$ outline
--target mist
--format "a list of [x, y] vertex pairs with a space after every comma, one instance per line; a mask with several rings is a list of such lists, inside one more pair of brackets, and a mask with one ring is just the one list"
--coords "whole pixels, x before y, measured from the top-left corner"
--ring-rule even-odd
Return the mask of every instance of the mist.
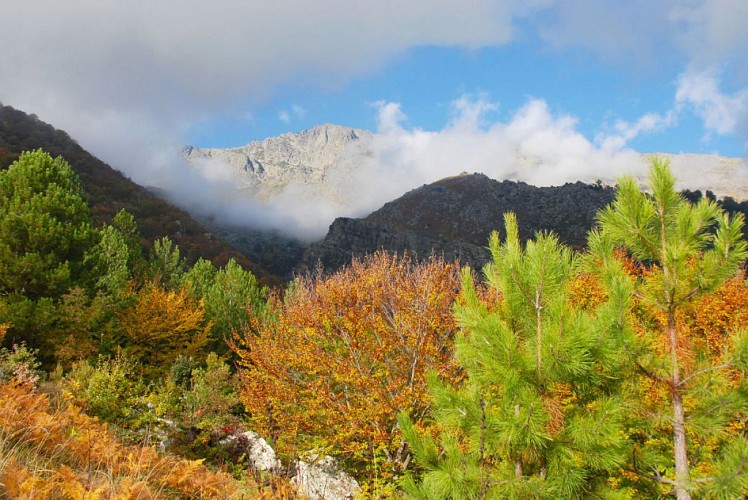
[[[327, 172], [324, 189], [294, 183], [268, 200], [250, 199], [251, 193], [240, 188], [230, 167], [215, 159], [196, 168], [186, 167], [197, 179], [191, 183], [181, 183], [170, 191], [177, 202], [229, 224], [276, 231], [286, 235], [309, 241], [323, 238], [335, 217], [363, 217], [410, 190], [446, 177], [469, 173], [482, 173], [494, 179], [520, 181], [537, 186], [554, 186], [576, 181], [614, 183], [621, 175], [632, 175], [644, 180], [649, 162], [627, 144], [641, 134], [662, 132], [677, 123], [679, 115], [690, 102], [703, 103], [702, 94], [713, 100], [737, 100], [743, 96], [724, 96], [707, 84], [708, 92], [701, 94], [691, 89], [710, 75], [683, 75], [670, 110], [662, 114], [648, 113], [631, 123], [618, 121], [590, 140], [578, 130], [578, 121], [573, 115], [553, 113], [543, 99], [530, 99], [504, 121], [499, 116], [500, 104], [492, 102], [484, 95], [464, 95], [451, 104], [447, 121], [442, 129], [433, 131], [407, 126], [408, 117], [397, 102], [377, 102], [372, 109], [377, 113], [378, 127], [364, 149], [367, 154], [344, 157], [337, 167]], [[748, 185], [748, 165], [735, 159], [726, 167], [722, 158], [682, 156], [671, 157], [680, 188], [712, 190], [719, 195], [735, 195], [737, 189], [745, 192]], [[732, 101], [733, 105], [711, 110], [715, 127], [737, 126], [741, 111]], [[727, 116], [735, 109], [735, 116]]]
[[[124, 3], [74, 0], [4, 0], [0, 6], [0, 101], [33, 114], [72, 135], [81, 145], [140, 184], [162, 188], [181, 206], [228, 223], [276, 230], [308, 240], [321, 237], [336, 216], [363, 216], [411, 189], [460, 172], [482, 172], [494, 178], [520, 180], [540, 186], [579, 180], [612, 179], [624, 172], [639, 173], [645, 166], [630, 145], [641, 134], [663, 133], [686, 117], [697, 118], [707, 136], [734, 135], [748, 146], [748, 40], [744, 26], [748, 2], [733, 0], [647, 0], [617, 1], [492, 0], [460, 4], [441, 0], [368, 3], [334, 0], [321, 3], [219, 0], [210, 3], [188, 0], [178, 4], [137, 0]], [[516, 109], [505, 109], [485, 96], [467, 94], [453, 102], [441, 127], [426, 129], [413, 125], [394, 95], [371, 95], [367, 99], [386, 99], [372, 108], [378, 123], [369, 153], [353, 172], [338, 172], [329, 179], [334, 197], [302, 185], [291, 186], [270, 201], [250, 200], [222, 165], [193, 170], [178, 155], [190, 132], [223, 117], [249, 116], [288, 86], [301, 85], [303, 91], [323, 95], [330, 101], [351, 82], [377, 74], [418, 47], [454, 47], [468, 54], [530, 41], [541, 50], [573, 60], [577, 54], [604, 62], [608, 68], [645, 75], [680, 75], [672, 83], [673, 99], [669, 110], [644, 114], [634, 120], [599, 124], [594, 134], [582, 134], [579, 117], [553, 107], [564, 104], [532, 96]], [[284, 123], [304, 111], [288, 101], [278, 119]], [[480, 92], [467, 81], [463, 90]]]

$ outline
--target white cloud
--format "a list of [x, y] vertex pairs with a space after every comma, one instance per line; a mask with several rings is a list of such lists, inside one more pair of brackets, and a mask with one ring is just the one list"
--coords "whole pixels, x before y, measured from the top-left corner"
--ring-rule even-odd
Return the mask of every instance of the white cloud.
[[605, 60], [625, 65], [652, 66], [656, 63], [657, 53], [672, 48], [670, 37], [670, 23], [666, 22], [670, 10], [677, 0], [628, 0], [623, 2], [618, 0], [567, 0], [556, 3], [539, 25], [539, 33], [542, 40], [558, 49], [572, 49], [581, 48], [591, 51]]
[[721, 135], [732, 134], [740, 131], [748, 121], [748, 88], [738, 91], [730, 96], [719, 89], [720, 84], [717, 72], [712, 69], [703, 71], [688, 71], [679, 76], [676, 97], [676, 105], [690, 107], [702, 119], [707, 130]]
[[[702, 0], [688, 3], [676, 2], [670, 12], [669, 21], [682, 30], [676, 36], [676, 40], [688, 53], [691, 59], [691, 65], [700, 68], [707, 68], [722, 61], [731, 60], [738, 67], [748, 65], [748, 52], [745, 47], [748, 42], [748, 33], [745, 28], [745, 21], [748, 17], [748, 3], [743, 0]], [[748, 78], [748, 71], [744, 69], [743, 79]]]
[[291, 110], [297, 118], [302, 119], [306, 116], [307, 110], [303, 107], [299, 105], [291, 105]]
[[[120, 112], [160, 121], [165, 128], [195, 123], [209, 115], [233, 108], [238, 103], [259, 102], [271, 95], [275, 86], [296, 78], [321, 86], [338, 86], [354, 76], [374, 71], [392, 56], [414, 46], [430, 44], [474, 48], [511, 41], [514, 19], [530, 12], [535, 2], [493, 0], [460, 4], [445, 0], [430, 0], [366, 2], [339, 0], [312, 3], [305, 1], [184, 0], [179, 2], [136, 0], [125, 2], [74, 0], [4, 0], [0, 8], [0, 101], [24, 108], [68, 129], [85, 143], [88, 130], [84, 122], [102, 112]], [[59, 106], [76, 109], [80, 120], [55, 114]]]
[[677, 113], [675, 109], [670, 109], [665, 114], [651, 113], [647, 113], [632, 123], [624, 120], [620, 120], [616, 121], [612, 132], [601, 133], [596, 136], [595, 141], [598, 144], [605, 150], [616, 150], [624, 147], [631, 141], [643, 133], [661, 131], [674, 125], [677, 121]]
[[277, 115], [279, 120], [285, 124], [290, 124], [292, 120], [297, 119], [303, 119], [306, 114], [306, 109], [301, 106], [297, 105], [291, 105], [290, 110], [284, 109], [280, 110]]
[[744, 0], [655, 0], [565, 0], [555, 4], [538, 17], [538, 34], [546, 44], [559, 50], [582, 49], [596, 54], [602, 59], [615, 65], [629, 67], [639, 71], [645, 68], [647, 77], [655, 72], [688, 66], [703, 69], [729, 61], [738, 69], [736, 78], [748, 84], [748, 32], [745, 28], [745, 21], [748, 17], [748, 3]]

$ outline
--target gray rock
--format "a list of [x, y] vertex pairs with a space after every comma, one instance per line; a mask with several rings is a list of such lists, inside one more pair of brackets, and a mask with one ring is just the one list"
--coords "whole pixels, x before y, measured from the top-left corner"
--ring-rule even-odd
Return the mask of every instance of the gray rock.
[[448, 178], [420, 187], [389, 203], [363, 219], [339, 218], [334, 221], [324, 239], [311, 245], [307, 250], [297, 272], [314, 271], [319, 264], [325, 273], [330, 273], [349, 263], [352, 257], [360, 258], [381, 249], [402, 254], [406, 252], [417, 260], [427, 259], [432, 253], [449, 261], [457, 261], [478, 270], [489, 260], [488, 242], [491, 231], [503, 232], [503, 213], [511, 211], [517, 215], [521, 240], [531, 239], [537, 231], [553, 231], [562, 242], [579, 249], [585, 245], [587, 233], [594, 224], [597, 211], [613, 200], [614, 192], [611, 188], [589, 185], [579, 182], [556, 187], [536, 187], [520, 182], [493, 180], [482, 174], [466, 174]]
[[340, 469], [339, 465], [333, 457], [313, 455], [307, 460], [298, 460], [295, 465], [296, 474], [290, 481], [297, 485], [300, 493], [309, 497], [310, 500], [339, 500], [352, 499], [360, 491], [360, 487], [356, 480]]
[[329, 185], [327, 177], [333, 171], [343, 171], [354, 170], [361, 157], [367, 155], [372, 133], [363, 130], [329, 124], [325, 124], [297, 133], [287, 133], [280, 136], [252, 142], [239, 148], [201, 148], [190, 146], [183, 148], [182, 155], [190, 164], [204, 169], [219, 168], [213, 162], [229, 166], [238, 184], [248, 191], [248, 196], [267, 200], [292, 184], [314, 186], [324, 198], [334, 199], [338, 196], [337, 187]]
[[273, 449], [260, 435], [252, 431], [248, 431], [235, 436], [230, 436], [220, 442], [224, 446], [239, 446], [246, 454], [248, 460], [254, 469], [274, 473], [280, 472], [282, 466]]

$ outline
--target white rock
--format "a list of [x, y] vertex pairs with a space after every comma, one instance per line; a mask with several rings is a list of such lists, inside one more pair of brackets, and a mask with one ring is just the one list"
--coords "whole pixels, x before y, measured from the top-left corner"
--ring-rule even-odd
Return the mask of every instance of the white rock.
[[297, 485], [299, 492], [309, 497], [310, 500], [339, 500], [352, 499], [360, 491], [360, 487], [356, 480], [345, 472], [341, 470], [336, 460], [329, 456], [311, 456], [308, 461], [300, 460], [296, 462], [296, 473], [290, 481]]
[[[258, 434], [252, 431], [248, 431], [236, 436], [230, 436], [220, 442], [223, 446], [234, 445], [238, 438], [241, 445], [246, 447], [247, 458], [253, 467], [257, 470], [276, 472], [281, 470], [281, 463], [272, 447]], [[246, 440], [246, 445], [243, 441]]]

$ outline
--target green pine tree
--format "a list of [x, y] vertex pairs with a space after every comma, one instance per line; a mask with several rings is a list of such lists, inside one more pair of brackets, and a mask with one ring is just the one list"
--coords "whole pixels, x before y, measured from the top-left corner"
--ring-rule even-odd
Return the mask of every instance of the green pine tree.
[[622, 430], [624, 408], [620, 388], [626, 370], [629, 335], [621, 316], [631, 295], [628, 283], [610, 274], [610, 289], [607, 301], [590, 311], [570, 299], [570, 287], [578, 269], [578, 259], [551, 234], [541, 234], [521, 248], [515, 216], [508, 213], [505, 217], [507, 237], [503, 244], [494, 232], [489, 243], [494, 261], [484, 269], [487, 283], [500, 297], [495, 304], [480, 299], [469, 272], [464, 273], [462, 298], [455, 310], [461, 330], [455, 341], [456, 361], [464, 368], [465, 382], [455, 389], [431, 376], [430, 385], [434, 399], [432, 412], [438, 434], [416, 430], [407, 415], [401, 415], [398, 421], [413, 453], [417, 472], [403, 481], [405, 491], [418, 498], [565, 498], [589, 495], [616, 495], [607, 478], [618, 470], [624, 461], [626, 440]]
[[68, 163], [60, 157], [54, 158], [42, 150], [24, 153], [6, 170], [0, 170], [0, 323], [11, 324], [5, 339], [5, 344], [25, 343], [38, 353], [39, 358], [47, 367], [55, 361], [57, 352], [55, 333], [62, 320], [61, 300], [73, 287], [85, 285], [86, 269], [83, 257], [94, 243], [95, 233], [91, 227], [89, 210], [79, 180]]
[[230, 259], [225, 267], [217, 270], [210, 262], [200, 259], [183, 277], [183, 283], [196, 298], [202, 299], [207, 319], [213, 323], [211, 348], [222, 354], [229, 352], [225, 340], [231, 337], [233, 331], [239, 331], [248, 326], [250, 314], [260, 314], [265, 310], [267, 288], [260, 285], [254, 275], [240, 266], [234, 259]]
[[248, 325], [249, 319], [249, 313], [260, 313], [264, 308], [267, 289], [259, 284], [255, 276], [241, 267], [235, 260], [231, 259], [224, 268], [217, 272], [214, 282], [204, 293], [204, 300], [207, 317], [214, 322], [214, 330], [221, 340], [231, 337], [232, 331], [239, 331]]
[[137, 224], [133, 215], [122, 208], [113, 218], [111, 225], [121, 235], [128, 250], [128, 255], [127, 266], [133, 276], [138, 277], [143, 275], [147, 265], [143, 256], [143, 249], [141, 243], [141, 236]]
[[[640, 341], [636, 363], [638, 370], [648, 381], [668, 393], [671, 405], [669, 417], [658, 408], [647, 408], [635, 401], [632, 416], [642, 415], [638, 425], [641, 442], [668, 442], [668, 436], [661, 436], [663, 431], [670, 431], [670, 455], [655, 449], [643, 449], [633, 455], [629, 466], [642, 477], [651, 479], [673, 491], [679, 499], [691, 498], [692, 491], [729, 498], [743, 497], [748, 491], [748, 445], [744, 434], [727, 436], [725, 432], [736, 412], [748, 412], [748, 396], [741, 371], [737, 388], [727, 380], [737, 376], [727, 370], [744, 370], [747, 343], [745, 335], [736, 335], [732, 347], [717, 362], [690, 343], [678, 326], [679, 313], [693, 300], [713, 291], [727, 279], [735, 275], [748, 253], [742, 237], [743, 215], [731, 218], [712, 200], [705, 198], [693, 205], [675, 190], [675, 180], [666, 161], [653, 160], [650, 171], [651, 194], [642, 192], [632, 177], [619, 180], [616, 198], [611, 205], [599, 213], [600, 230], [591, 234], [590, 247], [598, 268], [609, 271], [619, 265], [613, 257], [615, 247], [624, 248], [647, 272], [632, 282], [641, 304], [664, 319], [649, 322], [649, 327]], [[713, 454], [707, 443], [725, 443], [724, 453]], [[704, 464], [712, 464], [711, 472], [704, 476]]]
[[169, 237], [163, 237], [154, 241], [152, 252], [150, 256], [150, 276], [157, 282], [170, 288], [175, 289], [179, 287], [182, 281], [187, 266], [186, 261], [181, 255], [178, 245], [174, 244]]
[[91, 245], [93, 233], [90, 222], [89, 208], [83, 196], [79, 180], [68, 163], [60, 157], [54, 159], [45, 151], [24, 152], [7, 170], [0, 171], [0, 274], [0, 295], [16, 293], [33, 300], [43, 297], [58, 297], [62, 294], [81, 277], [84, 251]]
[[112, 305], [121, 303], [127, 292], [128, 283], [132, 276], [132, 272], [128, 265], [130, 258], [130, 251], [126, 242], [124, 235], [112, 226], [107, 226], [98, 232], [99, 241], [86, 256], [86, 260], [92, 271], [94, 284], [93, 288], [107, 297]]

